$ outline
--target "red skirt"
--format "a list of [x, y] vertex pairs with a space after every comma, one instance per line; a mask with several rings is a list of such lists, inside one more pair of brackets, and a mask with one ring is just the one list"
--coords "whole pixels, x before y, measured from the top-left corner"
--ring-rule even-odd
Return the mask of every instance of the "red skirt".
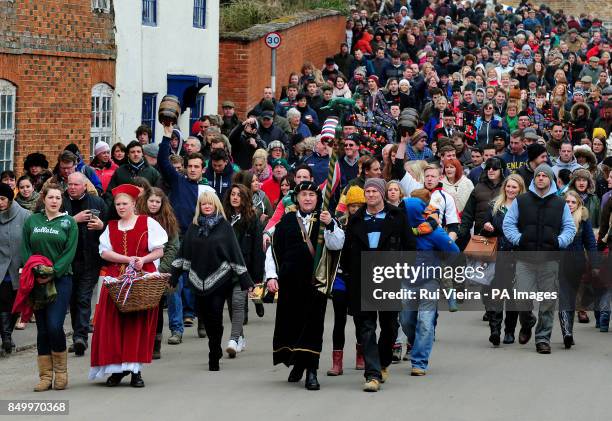
[[131, 363], [151, 363], [153, 348], [156, 333], [158, 314], [158, 308], [156, 307], [148, 310], [128, 313], [120, 313], [112, 299], [109, 295], [106, 287], [102, 285], [98, 304], [96, 308], [96, 315], [91, 347], [91, 367], [96, 367], [114, 364]]

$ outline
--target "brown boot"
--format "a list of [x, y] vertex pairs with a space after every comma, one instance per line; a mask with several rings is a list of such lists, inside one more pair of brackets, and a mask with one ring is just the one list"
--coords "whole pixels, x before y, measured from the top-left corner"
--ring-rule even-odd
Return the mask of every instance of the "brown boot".
[[343, 350], [334, 350], [332, 354], [332, 368], [326, 372], [328, 376], [338, 376], [343, 374]]
[[358, 370], [365, 370], [365, 362], [363, 354], [363, 350], [362, 345], [358, 344], [356, 344], [356, 365], [355, 369]]
[[67, 361], [67, 350], [62, 352], [52, 352], [53, 366], [53, 370], [55, 377], [53, 386], [55, 390], [62, 390], [66, 388], [68, 384]]
[[40, 382], [32, 389], [36, 392], [40, 392], [45, 391], [51, 389], [53, 377], [53, 366], [52, 359], [51, 355], [39, 355], [37, 361], [38, 362], [39, 376]]

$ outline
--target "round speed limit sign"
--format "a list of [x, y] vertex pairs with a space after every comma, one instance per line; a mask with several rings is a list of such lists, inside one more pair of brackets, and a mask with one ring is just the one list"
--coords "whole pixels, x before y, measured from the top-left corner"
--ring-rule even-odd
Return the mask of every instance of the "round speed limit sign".
[[267, 34], [266, 34], [264, 40], [265, 38], [265, 43], [269, 48], [274, 49], [278, 48], [280, 46], [281, 42], [281, 36], [279, 33], [275, 32], [271, 32]]

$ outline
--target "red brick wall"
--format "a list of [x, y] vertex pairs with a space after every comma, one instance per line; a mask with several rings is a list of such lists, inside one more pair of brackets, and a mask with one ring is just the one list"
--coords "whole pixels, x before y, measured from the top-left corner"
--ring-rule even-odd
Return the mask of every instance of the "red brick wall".
[[[262, 96], [263, 88], [270, 85], [271, 50], [265, 45], [263, 38], [248, 42], [244, 41], [228, 40], [221, 38], [219, 62], [220, 69], [219, 80], [219, 107], [223, 101], [230, 100], [234, 102], [239, 116], [243, 118], [246, 112], [259, 102]], [[313, 62], [315, 66], [321, 68], [325, 58], [338, 52], [340, 44], [345, 40], [345, 16], [336, 15], [321, 18], [303, 23], [285, 30], [281, 30], [282, 44], [277, 50], [276, 69], [276, 94], [280, 96], [281, 86], [286, 85], [291, 72], [299, 72], [303, 63], [307, 61]]]
[[[612, 8], [609, 0], [570, 1], [566, 0], [550, 0], [543, 3], [550, 7], [555, 12], [560, 9], [562, 9], [566, 15], [574, 15], [577, 19], [581, 13], [593, 13], [595, 17], [598, 17], [604, 21], [612, 21]], [[520, 4], [520, 0], [507, 0], [502, 3], [515, 7], [516, 7]], [[541, 3], [535, 2], [532, 3], [538, 5]]]
[[14, 168], [18, 174], [22, 172], [25, 155], [35, 151], [44, 152], [52, 165], [60, 151], [70, 142], [77, 143], [85, 156], [89, 156], [91, 88], [98, 83], [115, 84], [115, 67], [114, 22], [112, 13], [93, 12], [89, 0], [39, 0], [35, 1], [17, 0], [13, 3], [0, 1], [0, 79], [5, 79], [16, 85], [17, 90], [15, 123], [16, 133], [14, 160]]

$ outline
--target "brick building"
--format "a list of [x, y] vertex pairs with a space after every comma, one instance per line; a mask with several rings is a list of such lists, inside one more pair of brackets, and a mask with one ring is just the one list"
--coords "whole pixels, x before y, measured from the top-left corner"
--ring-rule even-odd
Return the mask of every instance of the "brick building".
[[102, 139], [110, 142], [112, 135], [112, 100], [115, 81], [115, 64], [114, 19], [109, 0], [0, 0], [0, 170], [13, 168], [20, 175], [25, 156], [34, 151], [45, 153], [50, 163], [54, 162], [59, 152], [70, 142], [78, 144], [84, 156], [88, 156], [92, 141]]
[[265, 34], [272, 31], [280, 32], [283, 41], [277, 51], [276, 66], [276, 96], [280, 95], [282, 86], [286, 85], [291, 72], [300, 70], [303, 62], [310, 61], [320, 68], [326, 57], [334, 55], [339, 51], [341, 42], [345, 41], [345, 17], [335, 10], [321, 10], [298, 13], [294, 16], [279, 19], [268, 24], [258, 25], [237, 33], [221, 33], [219, 49], [219, 105], [223, 101], [230, 100], [235, 103], [237, 112], [241, 118], [262, 98], [263, 88], [271, 85], [271, 53], [264, 41]]

